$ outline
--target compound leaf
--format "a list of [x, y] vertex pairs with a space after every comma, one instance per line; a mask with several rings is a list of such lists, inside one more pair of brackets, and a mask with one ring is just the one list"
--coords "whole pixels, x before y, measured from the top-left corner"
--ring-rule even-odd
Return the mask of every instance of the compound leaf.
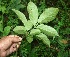
[[59, 36], [56, 30], [53, 28], [47, 25], [41, 24], [42, 25], [38, 25], [37, 28], [38, 28], [45, 34], [49, 36]]
[[38, 18], [38, 11], [37, 7], [33, 2], [29, 2], [27, 8], [27, 10], [29, 14], [29, 18], [31, 21], [34, 26], [37, 22]]
[[49, 9], [45, 9], [45, 10], [40, 16], [38, 20], [38, 23], [47, 23], [53, 20], [53, 18], [54, 20], [59, 10], [57, 9], [59, 8], [47, 8]]
[[19, 34], [23, 34], [27, 31], [26, 30], [24, 26], [16, 26], [13, 30], [14, 32]]
[[37, 36], [39, 40], [42, 40], [44, 44], [48, 45], [50, 48], [50, 41], [45, 34], [41, 33], [39, 35], [35, 35]]
[[19, 10], [12, 9], [17, 15], [20, 20], [21, 20], [24, 25], [26, 25], [24, 24], [28, 21], [27, 20], [25, 16], [22, 12], [18, 11]]
[[30, 33], [31, 35], [40, 34], [42, 32], [38, 29], [32, 29]]

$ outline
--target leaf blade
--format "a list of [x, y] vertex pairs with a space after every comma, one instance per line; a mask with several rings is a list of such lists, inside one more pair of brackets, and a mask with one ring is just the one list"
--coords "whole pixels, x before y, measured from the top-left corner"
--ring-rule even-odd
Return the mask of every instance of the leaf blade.
[[42, 32], [38, 29], [32, 29], [30, 33], [31, 35], [40, 34]]
[[27, 31], [31, 29], [33, 25], [29, 19], [26, 24], [25, 22], [25, 27]]
[[45, 10], [40, 16], [38, 20], [38, 23], [47, 23], [55, 19], [56, 16], [59, 10], [58, 8], [49, 8], [45, 9]]
[[19, 10], [12, 9], [12, 11], [14, 11], [17, 15], [20, 20], [21, 20], [24, 25], [26, 25], [24, 24], [28, 21], [27, 20], [25, 16], [22, 12], [18, 11]]
[[3, 36], [7, 36], [10, 32], [11, 27], [10, 26], [6, 26], [4, 29], [3, 34]]
[[29, 2], [27, 8], [27, 10], [29, 14], [29, 18], [33, 24], [34, 26], [37, 22], [38, 18], [38, 11], [37, 7], [33, 2]]
[[45, 34], [41, 33], [39, 35], [35, 35], [38, 37], [42, 40], [44, 44], [48, 45], [50, 48], [50, 41]]
[[23, 34], [27, 31], [26, 30], [24, 26], [16, 26], [13, 30], [14, 32], [19, 34]]
[[30, 44], [33, 40], [33, 37], [30, 35], [29, 34], [26, 38], [26, 39]]
[[47, 25], [41, 24], [42, 25], [38, 25], [37, 28], [39, 29], [45, 34], [49, 36], [59, 36], [56, 30], [53, 28]]

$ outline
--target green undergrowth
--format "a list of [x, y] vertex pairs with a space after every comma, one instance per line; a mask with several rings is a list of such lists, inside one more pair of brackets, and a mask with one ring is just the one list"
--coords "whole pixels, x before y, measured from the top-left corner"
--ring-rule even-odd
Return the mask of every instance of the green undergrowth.
[[[43, 41], [36, 39], [36, 36], [34, 36], [34, 40], [30, 43], [28, 42], [25, 35], [24, 34], [20, 34], [19, 36], [23, 38], [23, 40], [21, 44], [19, 49], [15, 52], [8, 56], [11, 57], [19, 57], [17, 56], [22, 57], [70, 57], [70, 6], [69, 8], [70, 4], [70, 0], [31, 0], [34, 4], [37, 5], [39, 14], [39, 17], [45, 9], [46, 8], [55, 7], [53, 8], [58, 8], [59, 10], [59, 11], [55, 19], [46, 24], [43, 25], [48, 25], [52, 27], [58, 32], [59, 36], [60, 37], [54, 37], [48, 36], [48, 37], [50, 41], [50, 46], [49, 48], [47, 44], [46, 46], [43, 42]], [[30, 1], [30, 0], [4, 0], [0, 0], [0, 38], [4, 36], [11, 35], [9, 34], [14, 34], [14, 35], [16, 34], [19, 35], [13, 31], [13, 29], [17, 26], [21, 26], [19, 25], [23, 26], [23, 24], [21, 20], [19, 20], [18, 16], [10, 9], [15, 9], [22, 12], [26, 17], [27, 20], [29, 20], [29, 14], [27, 10], [27, 6]]]

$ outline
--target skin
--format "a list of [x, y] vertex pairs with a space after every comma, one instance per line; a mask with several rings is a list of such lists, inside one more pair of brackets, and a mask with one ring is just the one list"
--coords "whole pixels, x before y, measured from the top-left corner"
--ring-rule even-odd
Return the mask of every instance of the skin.
[[22, 39], [22, 38], [16, 35], [10, 35], [5, 37], [4, 37], [0, 39], [0, 57], [5, 57], [14, 52], [18, 49], [21, 43]]

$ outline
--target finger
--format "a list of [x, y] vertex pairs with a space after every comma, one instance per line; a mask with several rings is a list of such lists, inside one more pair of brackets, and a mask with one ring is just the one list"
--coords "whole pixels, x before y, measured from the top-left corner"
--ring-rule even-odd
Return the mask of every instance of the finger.
[[16, 43], [12, 44], [12, 45], [9, 49], [5, 51], [1, 51], [0, 56], [3, 57], [4, 57], [16, 51], [19, 47], [21, 43], [22, 42], [20, 42]]
[[17, 49], [18, 49], [20, 45], [16, 43], [14, 44], [10, 47], [11, 48], [7, 50], [7, 55], [11, 54], [13, 52], [17, 51]]
[[20, 45], [19, 43], [15, 43], [9, 48], [10, 50], [10, 52], [14, 52], [16, 48], [17, 49], [18, 49]]
[[12, 40], [12, 42], [18, 42], [22, 41], [22, 38], [20, 37], [13, 37]]
[[3, 50], [5, 50], [9, 48], [12, 44], [12, 42], [18, 42], [22, 40], [22, 38], [18, 36], [15, 35], [15, 38], [14, 35], [9, 35], [11, 36], [3, 37], [0, 41], [0, 48]]
[[17, 43], [20, 45], [21, 43], [22, 42]]
[[18, 37], [20, 36], [14, 35], [10, 35], [7, 37]]
[[12, 42], [8, 37], [7, 35], [7, 37], [3, 37], [0, 41], [0, 46], [1, 50], [5, 50], [9, 48], [11, 46]]
[[6, 57], [6, 51], [4, 51], [0, 53], [0, 57]]
[[5, 57], [14, 52], [19, 48], [19, 44], [16, 49], [15, 45], [16, 47], [16, 44], [13, 44], [11, 48], [5, 51], [3, 51], [0, 53], [0, 57]]
[[18, 42], [22, 40], [22, 38], [16, 35], [9, 35], [8, 37], [12, 39], [12, 42]]

